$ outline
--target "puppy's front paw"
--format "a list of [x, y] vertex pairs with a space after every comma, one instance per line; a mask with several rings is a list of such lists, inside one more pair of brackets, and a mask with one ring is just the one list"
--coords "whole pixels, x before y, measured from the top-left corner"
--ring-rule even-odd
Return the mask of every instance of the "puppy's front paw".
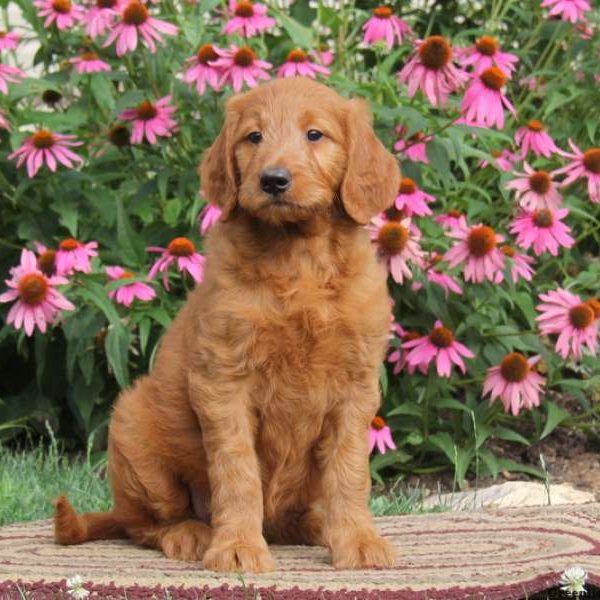
[[382, 538], [373, 531], [362, 531], [344, 537], [332, 546], [332, 552], [333, 566], [337, 569], [354, 569], [380, 567], [381, 568], [392, 568], [395, 561], [395, 551], [391, 544]]
[[204, 568], [208, 570], [219, 571], [264, 572], [275, 570], [276, 564], [270, 553], [265, 540], [260, 538], [256, 540], [245, 539], [223, 540], [215, 539], [206, 552], [202, 560]]

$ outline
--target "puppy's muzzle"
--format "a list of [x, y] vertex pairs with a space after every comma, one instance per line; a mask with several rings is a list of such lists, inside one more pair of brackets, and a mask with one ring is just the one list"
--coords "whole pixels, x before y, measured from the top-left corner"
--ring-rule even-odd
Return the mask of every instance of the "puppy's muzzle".
[[260, 186], [263, 191], [274, 196], [286, 191], [290, 188], [292, 181], [292, 175], [287, 169], [279, 167], [264, 169], [260, 175]]

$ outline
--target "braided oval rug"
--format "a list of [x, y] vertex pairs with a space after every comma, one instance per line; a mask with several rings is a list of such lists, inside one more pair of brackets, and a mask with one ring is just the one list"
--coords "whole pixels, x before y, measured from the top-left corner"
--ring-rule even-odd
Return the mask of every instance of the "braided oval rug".
[[400, 600], [405, 599], [471, 599], [506, 600], [527, 597], [534, 593], [557, 586], [562, 570], [577, 565], [588, 571], [588, 584], [600, 585], [600, 504], [584, 504], [488, 511], [398, 516], [376, 519], [378, 529], [398, 548], [396, 568], [388, 570], [337, 571], [330, 566], [327, 552], [322, 548], [291, 546], [271, 547], [279, 569], [271, 574], [251, 575], [221, 574], [202, 570], [201, 564], [169, 560], [157, 551], [136, 547], [126, 541], [105, 541], [65, 547], [54, 544], [50, 520], [22, 523], [0, 528], [0, 598], [69, 599], [65, 580], [77, 574], [81, 576], [90, 598], [139, 599], [244, 599], [267, 598]]

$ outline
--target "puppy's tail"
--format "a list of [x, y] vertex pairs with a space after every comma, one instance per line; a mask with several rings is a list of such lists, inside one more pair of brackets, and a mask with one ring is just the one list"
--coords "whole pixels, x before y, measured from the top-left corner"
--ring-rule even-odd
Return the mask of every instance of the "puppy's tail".
[[127, 537], [123, 524], [114, 512], [101, 512], [78, 514], [65, 496], [60, 496], [54, 502], [55, 509], [54, 516], [54, 535], [56, 543], [64, 545], [71, 545], [93, 540], [123, 538]]

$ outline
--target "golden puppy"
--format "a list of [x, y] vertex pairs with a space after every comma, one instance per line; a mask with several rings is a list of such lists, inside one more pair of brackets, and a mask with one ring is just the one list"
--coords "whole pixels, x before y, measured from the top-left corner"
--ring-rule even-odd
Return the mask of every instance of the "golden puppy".
[[56, 500], [55, 539], [62, 545], [109, 537], [128, 537], [140, 544], [162, 549], [169, 558], [203, 561], [205, 569], [264, 571], [276, 568], [266, 542], [327, 545], [336, 568], [391, 567], [394, 558], [391, 546], [376, 533], [368, 510], [369, 484], [367, 430], [379, 404], [378, 373], [391, 323], [385, 271], [378, 263], [363, 224], [393, 202], [400, 181], [397, 163], [375, 136], [366, 102], [344, 99], [326, 87], [303, 78], [274, 81], [228, 101], [224, 127], [204, 158], [200, 169], [204, 196], [223, 209], [223, 218], [207, 238], [205, 281], [196, 288], [162, 340], [153, 371], [118, 397], [110, 425], [109, 461], [114, 500], [113, 512], [77, 515], [64, 496]]

